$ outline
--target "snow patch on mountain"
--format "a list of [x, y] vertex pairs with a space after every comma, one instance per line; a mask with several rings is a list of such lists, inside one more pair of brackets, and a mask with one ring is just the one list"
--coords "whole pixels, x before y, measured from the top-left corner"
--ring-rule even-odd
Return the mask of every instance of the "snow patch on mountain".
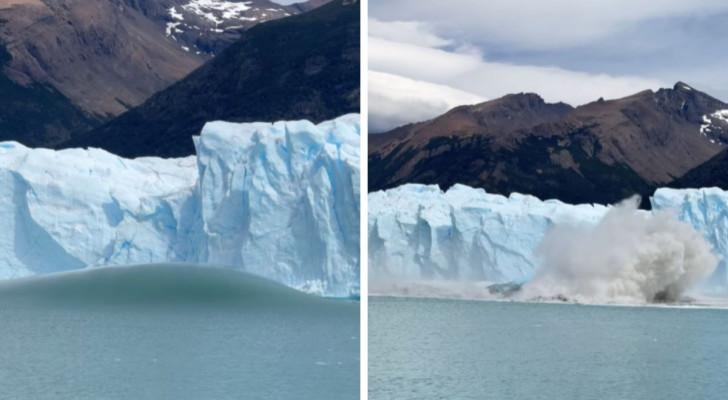
[[204, 18], [217, 24], [221, 23], [228, 19], [242, 17], [246, 11], [250, 9], [249, 5], [253, 2], [233, 2], [221, 0], [193, 0], [182, 6], [182, 8]]
[[[185, 43], [188, 49], [195, 48], [196, 53], [205, 52], [205, 45], [200, 45], [199, 40], [204, 35], [210, 35], [214, 38], [226, 32], [249, 28], [257, 23], [284, 17], [290, 15], [285, 6], [278, 8], [260, 7], [256, 1], [199, 0], [190, 0], [171, 7], [166, 10], [168, 14], [165, 35], [176, 41]], [[205, 38], [208, 42], [213, 39]], [[265, 5], [271, 4], [264, 1]]]
[[[700, 134], [706, 137], [715, 131], [719, 130], [721, 126], [724, 128], [728, 127], [728, 109], [724, 110], [719, 110], [713, 113], [702, 117], [703, 123], [700, 127]], [[710, 142], [716, 144], [721, 145], [723, 144], [721, 141], [714, 138], [709, 138]]]

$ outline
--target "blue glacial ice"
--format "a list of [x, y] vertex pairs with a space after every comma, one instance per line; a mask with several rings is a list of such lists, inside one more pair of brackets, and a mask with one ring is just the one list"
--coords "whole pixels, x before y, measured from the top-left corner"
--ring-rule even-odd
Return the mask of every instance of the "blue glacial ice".
[[[562, 269], [557, 277], [571, 279], [567, 286], [599, 287], [603, 293], [638, 293], [649, 301], [678, 285], [680, 290], [712, 273], [709, 281], [713, 289], [727, 286], [726, 265], [728, 258], [728, 193], [719, 189], [658, 189], [652, 198], [653, 212], [630, 209], [619, 215], [615, 207], [589, 204], [571, 205], [555, 200], [542, 201], [534, 197], [515, 193], [507, 197], [460, 185], [443, 192], [436, 186], [408, 184], [392, 189], [369, 194], [368, 247], [370, 289], [373, 293], [392, 291], [392, 283], [506, 283], [530, 284], [554, 279], [544, 269], [545, 264], [559, 264]], [[548, 241], [564, 251], [544, 251], [538, 247], [547, 235], [555, 231], [566, 235]], [[603, 286], [598, 280], [604, 278], [603, 270], [610, 267], [610, 260], [619, 260], [620, 266]], [[594, 265], [591, 276], [579, 282], [574, 281], [590, 264]], [[574, 263], [572, 271], [562, 268]], [[621, 224], [630, 226], [620, 233]], [[655, 287], [654, 282], [664, 283], [663, 287]], [[618, 243], [624, 245], [622, 249], [616, 249]]]
[[247, 270], [301, 290], [335, 296], [344, 296], [357, 289], [359, 280], [359, 193], [360, 133], [359, 116], [351, 114], [316, 125], [306, 121], [240, 124], [220, 122], [209, 122], [195, 140], [197, 156], [175, 159], [146, 158], [125, 159], [98, 149], [72, 149], [64, 150], [30, 149], [14, 142], [0, 143], [0, 216], [3, 228], [0, 232], [0, 278], [12, 278], [93, 267], [165, 262], [188, 262], [226, 266]]
[[368, 202], [369, 208], [368, 228], [370, 277], [375, 279], [388, 278], [482, 281], [498, 283], [521, 282], [532, 277], [541, 263], [532, 253], [548, 228], [562, 222], [585, 222], [593, 224], [599, 221], [607, 210], [605, 206], [569, 205], [556, 200], [542, 201], [534, 197], [515, 193], [508, 197], [486, 193], [482, 190], [457, 184], [445, 193], [435, 186], [407, 184], [394, 189], [369, 194]]

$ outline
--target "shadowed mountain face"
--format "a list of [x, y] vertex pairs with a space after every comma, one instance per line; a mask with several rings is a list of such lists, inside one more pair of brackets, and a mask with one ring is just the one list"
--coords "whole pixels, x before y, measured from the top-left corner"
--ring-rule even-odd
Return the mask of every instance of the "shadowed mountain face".
[[650, 195], [655, 185], [663, 185], [714, 156], [724, 148], [723, 143], [728, 142], [728, 127], [719, 110], [728, 109], [728, 105], [679, 82], [674, 88], [642, 92], [625, 98], [608, 101], [601, 100], [573, 109], [565, 104], [546, 104], [535, 94], [511, 95], [478, 105], [458, 107], [431, 121], [405, 126], [384, 134], [369, 136], [369, 190], [374, 191], [409, 183], [439, 184], [444, 188], [460, 183], [483, 188], [489, 192], [507, 194], [514, 192], [533, 194], [543, 199], [556, 198], [571, 203], [595, 202], [612, 203], [635, 193]]
[[59, 147], [99, 147], [125, 157], [152, 156], [175, 157], [193, 154], [194, 148], [191, 136], [198, 135], [206, 122], [216, 120], [243, 122], [307, 119], [317, 123], [346, 113], [359, 112], [360, 62], [359, 28], [360, 24], [359, 3], [345, 0], [336, 0], [307, 13], [259, 25], [246, 32], [241, 39], [212, 60], [179, 82], [153, 96], [145, 103], [95, 130], [64, 143]]
[[12, 0], [9, 5], [0, 6], [0, 18], [5, 21], [0, 30], [0, 39], [5, 45], [12, 58], [3, 71], [6, 76], [22, 85], [37, 83], [46, 84], [55, 88], [87, 114], [106, 117], [119, 114], [136, 105], [155, 92], [180, 79], [204, 62], [204, 57], [184, 50], [173, 40], [165, 36], [164, 25], [144, 13], [162, 1], [108, 0]]
[[[76, 106], [66, 97], [52, 86], [36, 83], [28, 85], [21, 85], [13, 81], [4, 75], [0, 74], [0, 141], [14, 140], [20, 141], [29, 146], [43, 146], [59, 142], [67, 138], [70, 132], [87, 130], [101, 122], [99, 119], [89, 116]], [[0, 69], [8, 63], [11, 59], [4, 46], [0, 43]]]
[[[245, 30], [259, 23], [301, 13], [321, 5], [325, 0], [287, 6], [283, 6], [266, 0], [94, 0], [0, 0], [0, 45], [3, 53], [0, 67], [0, 77], [4, 107], [0, 108], [0, 138], [17, 140], [29, 146], [52, 146], [67, 139], [73, 134], [87, 131], [141, 103], [154, 93], [179, 80], [238, 39]], [[34, 121], [22, 121], [31, 116]]]
[[679, 178], [669, 183], [668, 187], [677, 188], [693, 188], [718, 187], [724, 190], [728, 190], [728, 152], [723, 151], [704, 163], [689, 171]]

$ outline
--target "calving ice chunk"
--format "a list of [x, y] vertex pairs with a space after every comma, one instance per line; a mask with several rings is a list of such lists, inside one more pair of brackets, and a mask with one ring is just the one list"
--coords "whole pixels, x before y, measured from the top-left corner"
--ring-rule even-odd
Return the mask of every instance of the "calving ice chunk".
[[722, 211], [728, 203], [728, 193], [718, 189], [682, 190], [658, 189], [652, 200], [654, 212], [636, 210], [634, 204], [627, 203], [622, 210], [598, 205], [570, 205], [554, 200], [542, 201], [534, 197], [516, 194], [506, 197], [459, 185], [443, 192], [437, 186], [411, 185], [369, 194], [369, 254], [370, 290], [384, 292], [401, 289], [403, 284], [429, 282], [430, 289], [436, 288], [432, 283], [452, 282], [459, 291], [475, 289], [459, 284], [479, 282], [481, 288], [494, 283], [525, 283], [524, 292], [546, 297], [561, 294], [572, 296], [590, 297], [596, 301], [631, 299], [638, 301], [652, 301], [674, 297], [712, 273], [720, 257], [724, 259], [713, 275], [713, 288], [727, 287], [725, 262], [728, 258], [728, 218]]
[[57, 151], [27, 148], [13, 141], [0, 144], [0, 197], [0, 215], [4, 228], [0, 233], [0, 278], [10, 278], [90, 267], [176, 261], [217, 264], [249, 270], [291, 286], [330, 295], [347, 295], [358, 286], [359, 268], [358, 248], [359, 198], [359, 115], [348, 115], [316, 126], [307, 121], [246, 124], [208, 123], [195, 141], [199, 156], [176, 159], [143, 158], [127, 160], [97, 149], [74, 149]]

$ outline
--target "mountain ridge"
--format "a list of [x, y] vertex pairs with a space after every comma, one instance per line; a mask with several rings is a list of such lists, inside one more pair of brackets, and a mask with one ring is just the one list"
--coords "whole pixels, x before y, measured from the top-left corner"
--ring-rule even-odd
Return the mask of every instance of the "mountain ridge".
[[[6, 98], [0, 111], [0, 137], [19, 141], [32, 146], [50, 147], [68, 139], [74, 134], [87, 131], [139, 105], [153, 94], [180, 80], [239, 38], [244, 31], [259, 23], [305, 12], [329, 1], [317, 0], [285, 6], [266, 0], [105, 0], [5, 0], [0, 3], [0, 43], [3, 53], [0, 73]], [[18, 121], [18, 115], [33, 116], [33, 121]]]
[[177, 157], [195, 153], [191, 137], [198, 134], [205, 123], [214, 120], [243, 122], [307, 119], [316, 122], [359, 111], [360, 26], [359, 3], [335, 0], [307, 13], [258, 25], [250, 29], [233, 45], [179, 82], [157, 93], [141, 105], [100, 127], [60, 144], [57, 148], [78, 147], [98, 147], [126, 157], [152, 156]]
[[[513, 109], [510, 95], [473, 106], [461, 106], [429, 121], [398, 128], [382, 135], [369, 135], [370, 191], [386, 189], [406, 183], [439, 184], [444, 190], [457, 183], [483, 188], [488, 192], [508, 195], [511, 191], [531, 194], [543, 199], [553, 198], [572, 203], [613, 203], [633, 194], [649, 196], [656, 186], [663, 186], [722, 151], [728, 127], [710, 122], [710, 130], [706, 124], [706, 116], [728, 109], [728, 105], [679, 81], [673, 88], [643, 91], [620, 99], [595, 101], [575, 108], [565, 105], [542, 121], [533, 118], [541, 106], [556, 107], [559, 103], [548, 105], [537, 94], [519, 95], [533, 100], [517, 103], [522, 107]], [[464, 125], [457, 117], [464, 110], [470, 111], [492, 107], [486, 119], [471, 126]]]

